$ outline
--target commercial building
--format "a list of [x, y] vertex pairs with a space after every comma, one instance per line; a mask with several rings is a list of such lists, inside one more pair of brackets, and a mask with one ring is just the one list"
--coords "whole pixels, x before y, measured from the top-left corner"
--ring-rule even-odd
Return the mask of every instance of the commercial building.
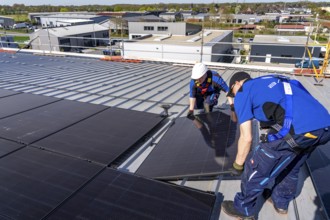
[[106, 44], [105, 40], [109, 38], [109, 33], [108, 28], [102, 26], [98, 24], [88, 24], [84, 25], [74, 26], [61, 27], [53, 28], [41, 29], [35, 32], [30, 35], [30, 39], [36, 39], [32, 44], [33, 49], [41, 50], [64, 51], [73, 51], [81, 47], [94, 47]]
[[164, 60], [175, 60], [196, 61], [223, 62], [226, 58], [225, 54], [229, 54], [233, 45], [227, 42], [232, 42], [233, 32], [231, 31], [209, 30], [202, 32], [200, 27], [195, 25], [190, 25], [182, 22], [170, 23], [166, 22], [152, 23], [143, 23], [129, 22], [130, 38], [130, 42], [125, 42], [124, 51], [124, 56], [132, 58], [142, 58]]
[[[307, 41], [307, 36], [288, 36], [266, 35], [256, 35], [253, 40], [253, 44], [251, 46], [251, 50], [250, 54], [251, 56], [250, 61], [264, 62], [271, 63], [295, 63], [301, 61], [304, 56], [308, 58], [308, 54], [305, 50], [305, 46]], [[313, 47], [308, 47], [313, 57], [320, 57], [321, 46], [315, 46]], [[311, 39], [308, 40], [311, 42]]]
[[94, 15], [82, 14], [58, 14], [54, 15], [50, 15], [42, 16], [40, 18], [40, 22], [42, 27], [52, 27], [69, 26], [73, 25], [92, 24], [96, 24], [106, 20], [110, 17], [106, 16]]

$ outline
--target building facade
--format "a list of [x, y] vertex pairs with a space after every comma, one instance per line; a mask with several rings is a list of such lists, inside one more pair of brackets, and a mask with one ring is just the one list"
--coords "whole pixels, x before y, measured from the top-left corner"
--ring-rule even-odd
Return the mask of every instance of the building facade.
[[61, 51], [66, 52], [74, 51], [75, 52], [79, 49], [86, 49], [92, 47], [105, 46], [109, 39], [109, 33], [108, 29], [100, 25], [96, 24], [89, 24], [85, 25], [81, 25], [64, 27], [41, 29], [35, 32], [30, 35], [30, 39], [35, 39], [32, 45], [32, 49], [41, 50]]
[[[307, 40], [307, 36], [287, 36], [265, 35], [256, 35], [251, 46], [250, 61], [260, 62], [275, 63], [291, 63], [293, 64], [301, 61], [304, 56], [307, 58], [309, 54], [305, 51], [305, 47]], [[315, 47], [309, 46], [309, 51], [311, 52], [312, 56], [318, 58], [321, 52], [321, 47], [313, 46]], [[308, 42], [312, 42], [311, 38]]]
[[14, 19], [10, 18], [11, 17], [0, 16], [0, 27], [5, 28], [9, 28], [13, 26], [15, 22], [14, 23]]
[[203, 32], [199, 32], [192, 35], [153, 35], [151, 34], [142, 39], [134, 39], [124, 43], [124, 47], [123, 54], [125, 58], [159, 60], [171, 60], [173, 61], [178, 60], [191, 62], [192, 61], [196, 62], [200, 61], [211, 62], [224, 62], [227, 56], [225, 55], [230, 53], [232, 49], [232, 44], [233, 32], [231, 31], [208, 30]]

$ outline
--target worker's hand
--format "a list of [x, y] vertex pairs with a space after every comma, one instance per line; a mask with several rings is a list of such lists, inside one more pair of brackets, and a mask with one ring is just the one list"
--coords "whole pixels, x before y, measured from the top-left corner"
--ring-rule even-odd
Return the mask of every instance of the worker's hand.
[[193, 110], [189, 110], [187, 114], [187, 118], [191, 120], [195, 120], [194, 111]]
[[232, 177], [233, 176], [239, 176], [243, 173], [244, 169], [244, 165], [240, 165], [235, 162], [233, 163], [233, 167], [230, 169]]

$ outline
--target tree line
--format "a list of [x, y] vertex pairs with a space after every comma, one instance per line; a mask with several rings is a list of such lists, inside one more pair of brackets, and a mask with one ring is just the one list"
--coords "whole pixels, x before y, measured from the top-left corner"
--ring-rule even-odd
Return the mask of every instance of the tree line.
[[240, 13], [249, 14], [255, 13], [261, 15], [266, 13], [279, 12], [282, 10], [292, 8], [308, 8], [313, 10], [311, 11], [318, 13], [321, 19], [326, 19], [330, 18], [330, 13], [320, 8], [323, 7], [330, 7], [330, 2], [318, 2], [300, 1], [298, 2], [283, 2], [261, 3], [218, 3], [202, 4], [166, 4], [162, 3], [156, 4], [144, 4], [140, 5], [134, 4], [99, 5], [87, 5], [75, 6], [77, 5], [64, 6], [44, 5], [32, 6], [21, 4], [13, 4], [12, 6], [6, 5], [0, 5], [0, 15], [14, 15], [31, 13], [36, 12], [75, 12], [73, 11], [101, 12], [108, 11], [108, 12], [131, 11], [152, 11], [159, 10], [177, 12], [175, 11], [192, 10], [197, 12], [201, 12], [215, 14], [219, 13], [224, 14], [236, 14]]

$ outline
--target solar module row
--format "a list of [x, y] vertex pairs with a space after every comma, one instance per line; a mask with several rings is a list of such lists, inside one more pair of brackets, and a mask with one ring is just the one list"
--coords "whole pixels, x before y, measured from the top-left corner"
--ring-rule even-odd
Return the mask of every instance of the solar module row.
[[[5, 105], [0, 111], [0, 175], [0, 218], [5, 219], [72, 219], [76, 218], [95, 219], [125, 219], [130, 218], [137, 219], [210, 219], [215, 199], [214, 195], [197, 191], [120, 172], [106, 167], [123, 153], [134, 145], [164, 119], [154, 114], [114, 108], [27, 94], [13, 94], [7, 92], [10, 96], [4, 95], [0, 100], [0, 105]], [[6, 94], [5, 89], [0, 94]]]
[[203, 114], [196, 116], [196, 119], [192, 121], [185, 118], [178, 118], [175, 123], [164, 136], [156, 147], [142, 164], [137, 171], [138, 174], [152, 178], [167, 179], [181, 179], [185, 177], [192, 177], [209, 175], [214, 176], [224, 173], [228, 173], [229, 168], [231, 168], [236, 155], [236, 150], [238, 134], [236, 124], [232, 122], [228, 114], [221, 112], [215, 112], [208, 114]]

